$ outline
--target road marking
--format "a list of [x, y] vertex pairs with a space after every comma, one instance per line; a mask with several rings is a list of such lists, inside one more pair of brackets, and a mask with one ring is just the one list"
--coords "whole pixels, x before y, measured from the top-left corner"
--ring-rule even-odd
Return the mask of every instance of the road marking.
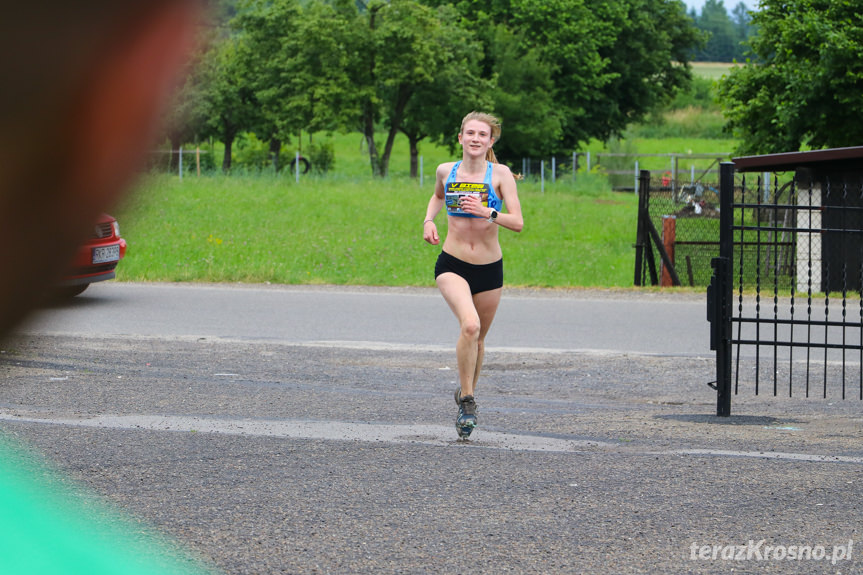
[[[24, 416], [7, 410], [0, 412], [0, 420], [22, 422], [97, 428], [225, 434], [258, 437], [275, 437], [340, 441], [380, 442], [401, 444], [450, 445], [457, 441], [454, 427], [435, 425], [402, 425], [324, 421], [231, 419], [185, 416], [135, 415], [100, 415], [94, 416], [54, 417]], [[488, 431], [478, 431], [476, 437], [468, 443], [474, 447], [516, 451], [573, 452], [597, 446], [599, 441], [574, 440]]]
[[[18, 335], [27, 335], [51, 337], [64, 337], [94, 340], [129, 341], [156, 341], [165, 342], [235, 344], [257, 346], [263, 345], [295, 347], [373, 351], [451, 353], [454, 345], [357, 340], [293, 340], [274, 338], [261, 338], [229, 337], [213, 335], [177, 335], [113, 334], [108, 333], [94, 334], [84, 332], [41, 330], [37, 332], [22, 331]], [[507, 354], [560, 355], [568, 354], [604, 357], [683, 357], [713, 361], [713, 356], [709, 354], [683, 352], [675, 353], [651, 352], [596, 348], [564, 348], [517, 346], [487, 346], [486, 353]]]
[[[402, 425], [336, 421], [237, 419], [188, 416], [134, 415], [111, 415], [52, 417], [6, 409], [0, 411], [0, 421], [7, 421], [111, 429], [223, 434], [256, 437], [273, 437], [333, 441], [353, 441], [446, 446], [459, 443], [453, 427], [438, 425]], [[500, 450], [563, 453], [594, 453], [601, 451], [632, 455], [663, 456], [700, 456], [768, 459], [799, 462], [863, 464], [863, 457], [822, 454], [704, 449], [674, 449], [655, 451], [638, 449], [634, 446], [596, 440], [582, 440], [490, 431], [479, 428], [469, 443], [471, 447]]]

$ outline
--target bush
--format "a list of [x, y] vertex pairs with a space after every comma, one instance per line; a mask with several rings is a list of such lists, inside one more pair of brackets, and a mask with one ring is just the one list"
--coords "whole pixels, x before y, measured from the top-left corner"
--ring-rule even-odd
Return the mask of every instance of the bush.
[[269, 143], [261, 141], [252, 133], [244, 133], [237, 137], [233, 150], [232, 167], [237, 168], [244, 169], [248, 171], [272, 170], [272, 159], [270, 155]]
[[319, 142], [315, 142], [310, 145], [308, 149], [308, 158], [311, 164], [312, 171], [318, 174], [325, 174], [331, 170], [335, 163], [335, 154], [333, 142], [330, 139]]

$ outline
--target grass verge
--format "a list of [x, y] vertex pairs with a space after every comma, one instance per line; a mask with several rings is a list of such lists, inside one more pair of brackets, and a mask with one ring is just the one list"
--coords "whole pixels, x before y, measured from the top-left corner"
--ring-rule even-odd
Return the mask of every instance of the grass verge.
[[[421, 188], [415, 180], [395, 177], [385, 180], [333, 176], [303, 178], [298, 185], [292, 178], [273, 175], [187, 178], [164, 175], [148, 175], [118, 215], [130, 250], [117, 272], [120, 280], [181, 282], [185, 281], [398, 286], [434, 286], [432, 268], [440, 248], [422, 241], [422, 218], [433, 187], [429, 181]], [[519, 194], [525, 218], [525, 229], [520, 235], [501, 229], [507, 285], [545, 287], [620, 287], [632, 285], [637, 197], [609, 191], [605, 178], [580, 174], [577, 182], [546, 183], [542, 192], [539, 183], [519, 182]], [[437, 218], [440, 233], [447, 233], [444, 214]]]

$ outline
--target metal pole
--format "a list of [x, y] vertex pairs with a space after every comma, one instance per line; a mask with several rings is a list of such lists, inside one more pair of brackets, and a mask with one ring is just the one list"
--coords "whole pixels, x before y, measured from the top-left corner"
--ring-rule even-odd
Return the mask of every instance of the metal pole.
[[734, 166], [733, 162], [723, 162], [720, 167], [720, 208], [719, 257], [713, 260], [717, 282], [714, 296], [716, 300], [715, 319], [718, 323], [716, 327], [716, 356], [717, 416], [726, 417], [730, 416], [732, 387], [731, 386], [732, 345], [731, 341], [732, 327], [732, 294], [733, 282], [731, 265], [733, 254], [733, 222]]
[[635, 162], [635, 178], [634, 189], [636, 194], [640, 193], [639, 192], [639, 163], [637, 159]]
[[297, 150], [295, 156], [295, 177], [296, 183], [299, 183], [300, 167], [300, 154], [299, 150]]
[[556, 159], [553, 155], [551, 164], [552, 170], [552, 183], [556, 183]]
[[183, 150], [181, 145], [179, 148], [179, 179], [182, 180], [183, 176]]
[[572, 155], [572, 164], [573, 182], [577, 181], [576, 180], [577, 168], [577, 152], [573, 152]]
[[587, 173], [590, 173], [591, 169], [591, 156], [590, 151], [586, 151], [586, 165]]
[[545, 176], [544, 169], [544, 160], [541, 160], [541, 193], [544, 193]]
[[642, 286], [644, 250], [646, 245], [645, 218], [649, 217], [647, 209], [647, 198], [649, 191], [649, 185], [650, 171], [644, 170], [640, 175], [643, 185], [639, 186], [637, 228], [635, 265], [634, 286]]

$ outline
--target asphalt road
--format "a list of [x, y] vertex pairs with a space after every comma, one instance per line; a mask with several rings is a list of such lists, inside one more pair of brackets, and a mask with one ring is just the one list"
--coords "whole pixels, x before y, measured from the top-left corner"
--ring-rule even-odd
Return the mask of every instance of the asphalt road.
[[[123, 335], [157, 337], [204, 337], [299, 344], [322, 343], [356, 346], [409, 346], [450, 349], [458, 328], [447, 305], [435, 289], [412, 289], [156, 284], [107, 283], [92, 285], [86, 293], [66, 304], [46, 310], [22, 331], [70, 335]], [[531, 350], [599, 351], [710, 356], [705, 297], [695, 294], [670, 297], [660, 293], [632, 293], [621, 291], [543, 291], [507, 290], [486, 345], [492, 348]]]
[[705, 384], [714, 377], [700, 297], [606, 292], [509, 292], [493, 329], [478, 395], [480, 426], [469, 443], [458, 441], [452, 424], [455, 414], [454, 320], [434, 290], [132, 285], [92, 286], [77, 302], [46, 310], [3, 345], [0, 357], [0, 427], [72, 480], [185, 547], [218, 572], [243, 573], [852, 573], [861, 571], [860, 517], [863, 486], [863, 423], [857, 402], [746, 395], [734, 397], [732, 418], [715, 418], [715, 393]]

